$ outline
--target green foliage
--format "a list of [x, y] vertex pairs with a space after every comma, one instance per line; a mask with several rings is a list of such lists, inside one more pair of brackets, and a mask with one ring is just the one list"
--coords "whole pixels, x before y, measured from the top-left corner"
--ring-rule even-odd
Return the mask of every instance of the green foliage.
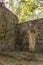
[[13, 11], [14, 1], [15, 0], [9, 0], [9, 9], [10, 7]]
[[13, 0], [9, 0], [10, 4], [9, 2], [10, 5], [9, 5], [12, 9], [13, 12], [17, 15], [19, 19], [19, 23], [24, 22], [28, 20], [32, 20], [37, 18], [39, 14], [35, 14], [37, 13], [34, 11], [39, 10], [41, 10], [43, 13], [43, 7], [39, 7], [36, 5], [40, 4], [40, 0], [16, 0], [18, 5], [16, 6], [14, 6], [14, 4]]

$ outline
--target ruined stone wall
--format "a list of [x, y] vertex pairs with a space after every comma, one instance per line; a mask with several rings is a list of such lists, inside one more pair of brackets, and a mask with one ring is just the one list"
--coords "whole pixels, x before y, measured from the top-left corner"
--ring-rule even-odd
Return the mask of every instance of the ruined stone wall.
[[22, 24], [18, 24], [16, 27], [16, 47], [15, 45], [16, 49], [20, 50], [24, 50], [27, 51], [28, 49], [29, 44], [27, 43], [29, 43], [28, 40], [28, 31], [29, 27], [28, 23], [24, 23]]
[[18, 19], [16, 15], [15, 15], [10, 11], [4, 7], [0, 7], [0, 51], [2, 51], [7, 50], [5, 51], [10, 50], [15, 50], [15, 36], [16, 38], [15, 31], [15, 27], [18, 22]]
[[29, 31], [34, 29], [36, 32], [36, 39], [35, 43], [36, 41], [35, 47], [35, 51], [42, 52], [43, 52], [43, 18], [41, 19], [39, 19], [28, 22], [19, 24], [16, 26], [16, 36], [17, 34], [16, 41], [16, 45], [17, 43], [16, 48], [16, 49], [25, 50], [23, 51], [29, 50]]
[[24, 23], [18, 24], [18, 19], [16, 15], [15, 15], [10, 11], [4, 7], [0, 7], [0, 51], [2, 51], [7, 50], [5, 51], [10, 50], [11, 51], [16, 49], [17, 50], [29, 51], [29, 35], [32, 30], [34, 30], [36, 35], [36, 40], [35, 43], [36, 41], [35, 47], [35, 51], [42, 52], [43, 52], [43, 18], [41, 19], [34, 20], [32, 21], [28, 21]]

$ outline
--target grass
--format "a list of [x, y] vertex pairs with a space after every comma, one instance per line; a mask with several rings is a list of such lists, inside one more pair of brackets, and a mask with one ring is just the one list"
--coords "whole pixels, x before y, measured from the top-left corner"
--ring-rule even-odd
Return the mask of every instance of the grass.
[[34, 60], [43, 61], [43, 54], [35, 53], [26, 52], [20, 51], [11, 51], [13, 52], [7, 51], [2, 51], [4, 52], [0, 52], [0, 54], [2, 54], [6, 56], [7, 56], [20, 60]]
[[[43, 54], [39, 54], [39, 53], [30, 53], [30, 52], [23, 52], [23, 51], [12, 51], [11, 53], [10, 51], [3, 51], [3, 52], [0, 52], [0, 57], [1, 55], [4, 55], [1, 57], [3, 62], [5, 63], [5, 65], [11, 65], [12, 64], [12, 65], [43, 65]], [[4, 60], [3, 60], [3, 56], [5, 56]], [[4, 61], [5, 60], [5, 61]], [[8, 64], [7, 63], [8, 63]]]

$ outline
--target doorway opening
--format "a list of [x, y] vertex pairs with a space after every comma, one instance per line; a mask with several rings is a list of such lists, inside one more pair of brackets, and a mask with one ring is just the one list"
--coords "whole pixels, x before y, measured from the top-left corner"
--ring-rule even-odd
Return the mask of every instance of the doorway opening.
[[35, 51], [36, 39], [36, 32], [33, 28], [31, 31], [30, 29], [29, 36], [29, 51]]

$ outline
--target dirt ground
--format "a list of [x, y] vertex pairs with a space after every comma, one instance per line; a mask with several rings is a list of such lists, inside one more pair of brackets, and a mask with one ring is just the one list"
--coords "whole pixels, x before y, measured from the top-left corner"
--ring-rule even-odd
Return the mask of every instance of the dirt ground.
[[[20, 54], [12, 53], [12, 54], [10, 53], [9, 54], [6, 53], [7, 55], [0, 55], [0, 65], [43, 65], [43, 58], [41, 58], [41, 56], [43, 56], [42, 54], [40, 57], [37, 58], [40, 59], [40, 61], [37, 60], [28, 60], [28, 59], [26, 59], [27, 57], [26, 56], [27, 54], [24, 53], [24, 57], [23, 57], [23, 53], [22, 54], [20, 53]], [[10, 55], [10, 56], [7, 56], [7, 55]], [[18, 55], [18, 58], [16, 57]], [[15, 54], [15, 55], [13, 55], [13, 54]], [[14, 58], [13, 56], [15, 56]], [[20, 55], [22, 55], [20, 56]], [[22, 57], [22, 59], [21, 58]], [[31, 58], [33, 58], [31, 57]], [[10, 54], [11, 54], [11, 55]], [[12, 55], [12, 56], [11, 55]], [[37, 55], [36, 55], [37, 56]], [[25, 57], [25, 58], [24, 57]], [[19, 59], [18, 59], [19, 58]]]

